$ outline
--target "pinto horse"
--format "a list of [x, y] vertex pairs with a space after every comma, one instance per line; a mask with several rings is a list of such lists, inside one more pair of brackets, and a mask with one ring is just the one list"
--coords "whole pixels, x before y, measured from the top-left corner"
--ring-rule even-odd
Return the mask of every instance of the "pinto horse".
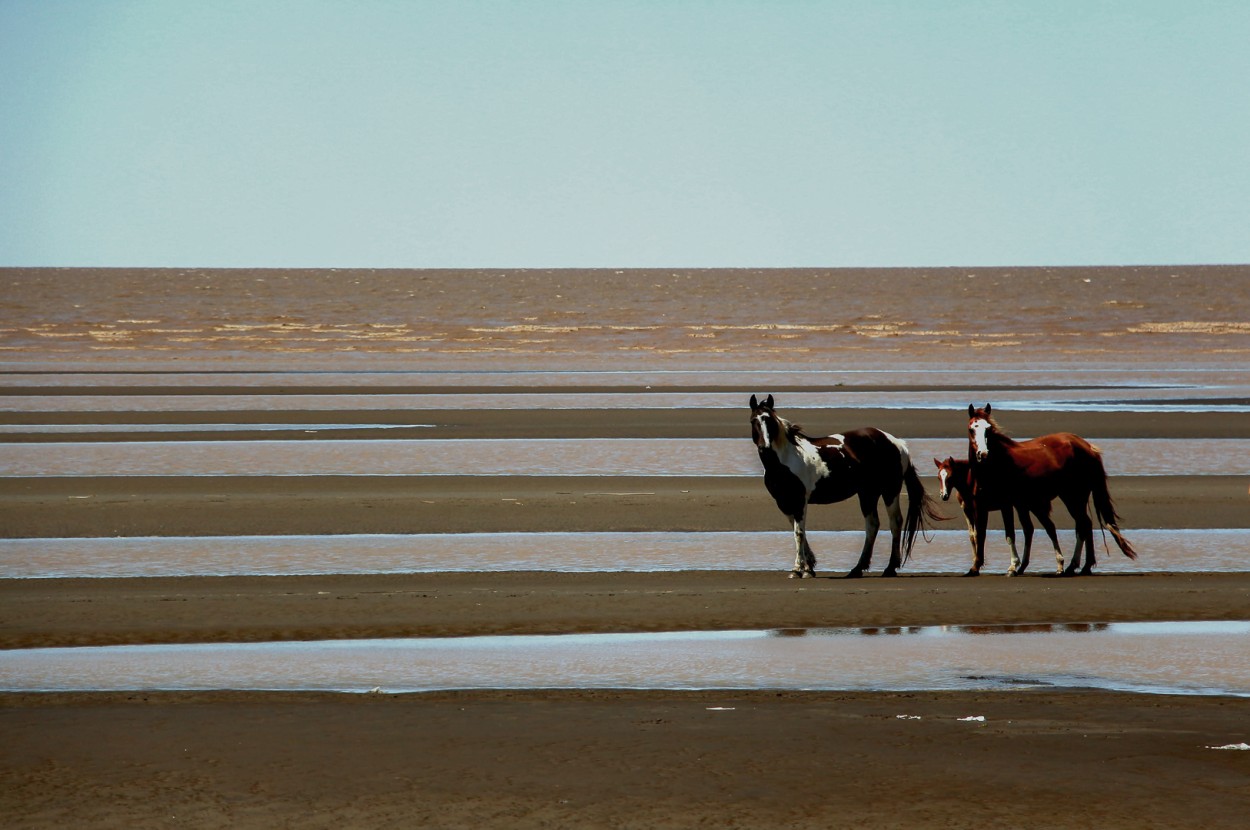
[[[1062, 553], [1056, 541], [1057, 573], [1089, 575], [1096, 562], [1088, 504], [1092, 495], [1095, 514], [1101, 527], [1110, 532], [1120, 550], [1130, 559], [1138, 558], [1135, 550], [1118, 528], [1119, 519], [1107, 486], [1107, 475], [1098, 449], [1080, 437], [1070, 433], [1056, 433], [1018, 442], [1007, 436], [993, 419], [991, 405], [987, 403], [984, 409], [969, 405], [968, 414], [969, 456], [974, 492], [984, 491], [1005, 502], [1030, 505], [1048, 504], [1056, 497], [1062, 501], [1075, 521], [1076, 545], [1071, 563], [1064, 570]], [[1082, 547], [1087, 553], [1086, 563], [1081, 567]]]
[[[857, 578], [868, 568], [879, 527], [878, 500], [886, 503], [891, 535], [891, 557], [883, 576], [895, 576], [898, 568], [910, 556], [916, 534], [928, 528], [927, 520], [942, 520], [912, 464], [906, 443], [878, 429], [864, 428], [813, 440], [802, 433], [800, 426], [789, 422], [775, 412], [772, 394], [760, 403], [753, 394], [750, 400], [752, 436], [764, 469], [764, 485], [793, 526], [796, 554], [791, 578], [814, 577], [816, 560], [805, 533], [807, 505], [839, 502], [857, 495], [865, 524], [865, 542], [858, 562], [846, 577]], [[904, 519], [899, 498], [905, 485], [908, 493], [908, 511]]]
[[[973, 564], [965, 576], [978, 576], [984, 563], [984, 548], [989, 515], [996, 510], [1001, 511], [1006, 538], [1011, 550], [1011, 560], [1007, 576], [1023, 575], [1029, 564], [1034, 527], [1029, 514], [1037, 515], [1057, 551], [1059, 547], [1055, 526], [1050, 517], [1051, 512], [1050, 503], [1031, 505], [1003, 503], [1001, 495], [983, 488], [975, 489], [971, 463], [966, 460], [949, 457], [943, 461], [933, 459], [938, 471], [940, 499], [947, 501], [954, 492], [966, 520], [973, 553]], [[1015, 539], [1013, 516], [1013, 508], [1019, 516], [1020, 525], [1024, 532], [1024, 553], [1022, 559], [1018, 554]]]

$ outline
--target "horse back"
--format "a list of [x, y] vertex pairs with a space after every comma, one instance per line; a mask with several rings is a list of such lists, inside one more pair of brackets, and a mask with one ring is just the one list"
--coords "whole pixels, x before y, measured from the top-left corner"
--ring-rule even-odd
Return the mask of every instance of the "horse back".
[[1015, 443], [1009, 451], [1013, 469], [1010, 475], [1024, 500], [1048, 500], [1074, 489], [1083, 489], [1092, 477], [1102, 471], [1102, 464], [1099, 450], [1083, 438], [1071, 433], [1054, 433]]
[[1093, 445], [1079, 436], [1069, 433], [1053, 433], [1017, 443], [1012, 454], [1020, 467], [1033, 467], [1039, 472], [1064, 468], [1098, 456], [1099, 452]]
[[903, 468], [899, 442], [887, 433], [873, 427], [866, 427], [812, 441], [829, 470], [828, 475], [821, 479], [809, 500], [813, 503], [825, 504], [845, 500], [857, 494], [866, 493], [895, 497], [902, 487]]

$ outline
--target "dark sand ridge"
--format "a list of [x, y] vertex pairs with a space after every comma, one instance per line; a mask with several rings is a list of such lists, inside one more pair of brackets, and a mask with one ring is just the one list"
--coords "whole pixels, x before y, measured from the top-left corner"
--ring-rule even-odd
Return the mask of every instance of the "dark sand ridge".
[[[0, 535], [7, 537], [185, 536], [387, 533], [593, 531], [778, 531], [778, 554], [785, 549], [788, 525], [757, 478], [481, 476], [321, 476], [257, 477], [136, 477], [0, 478]], [[1111, 478], [1111, 491], [1128, 534], [1135, 528], [1250, 528], [1250, 507], [1245, 476], [1120, 476]], [[812, 508], [809, 530], [863, 530], [863, 520], [854, 501]], [[1053, 514], [1059, 528], [1071, 528], [1071, 520], [1060, 505]], [[958, 515], [951, 502], [940, 507], [948, 516]], [[953, 530], [963, 526], [961, 516], [944, 525]], [[936, 493], [936, 480], [924, 478], [929, 493]]]

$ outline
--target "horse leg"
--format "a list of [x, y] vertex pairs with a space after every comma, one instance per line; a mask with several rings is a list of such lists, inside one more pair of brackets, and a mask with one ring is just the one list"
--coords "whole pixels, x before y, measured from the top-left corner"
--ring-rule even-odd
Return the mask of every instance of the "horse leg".
[[1080, 574], [1084, 576], [1091, 575], [1096, 562], [1096, 555], [1092, 532], [1092, 522], [1087, 515], [1083, 523], [1078, 523], [1078, 532], [1083, 531], [1083, 538], [1086, 557], [1084, 566], [1080, 569]]
[[1051, 518], [1050, 504], [1046, 504], [1044, 508], [1034, 511], [1052, 544], [1055, 553], [1056, 563], [1056, 575], [1064, 575], [1064, 558], [1058, 538], [1056, 528]]
[[1010, 576], [1015, 575], [1019, 562], [1019, 557], [1016, 546], [1013, 513], [1012, 509], [1009, 507], [1001, 511], [1004, 525], [1005, 536], [1011, 552], [1008, 574]]
[[863, 548], [857, 564], [847, 575], [848, 578], [858, 578], [862, 576], [864, 571], [869, 567], [875, 542], [880, 526], [880, 522], [877, 507], [877, 495], [869, 497], [860, 494], [860, 501], [861, 510], [865, 521], [865, 539]]
[[973, 525], [970, 529], [970, 536], [973, 548], [973, 567], [963, 576], [968, 577], [977, 577], [984, 562], [984, 552], [988, 521], [988, 512], [979, 509], [975, 511]]
[[1085, 563], [1080, 572], [1081, 575], [1085, 576], [1092, 575], [1096, 561], [1095, 548], [1092, 537], [1092, 525], [1085, 540], [1086, 559]]
[[1023, 575], [1029, 564], [1033, 537], [1035, 528], [1027, 510], [1019, 510], [1020, 523], [1024, 534], [1024, 554], [1017, 567], [1015, 564], [1009, 572], [1009, 576]]
[[[1064, 572], [1068, 576], [1076, 574], [1081, 567], [1081, 556], [1083, 547], [1088, 548], [1086, 552], [1088, 556], [1092, 556], [1092, 522], [1088, 514], [1086, 502], [1082, 501], [1078, 504], [1075, 500], [1065, 500], [1064, 502], [1073, 518], [1075, 526], [1076, 543], [1073, 556]], [[1088, 566], [1081, 572], [1088, 575]]]
[[976, 522], [976, 511], [972, 508], [971, 504], [964, 504], [963, 509], [972, 555], [972, 567], [968, 574], [974, 575], [979, 572], [977, 535]]
[[794, 567], [790, 574], [790, 578], [805, 578], [814, 576], [815, 556], [807, 541], [805, 527], [805, 507], [803, 511], [792, 517], [795, 546], [796, 551]]
[[896, 576], [897, 569], [902, 565], [901, 554], [901, 539], [903, 520], [900, 497], [896, 496], [894, 501], [886, 505], [887, 514], [891, 535], [891, 553], [889, 563], [882, 575], [888, 577]]

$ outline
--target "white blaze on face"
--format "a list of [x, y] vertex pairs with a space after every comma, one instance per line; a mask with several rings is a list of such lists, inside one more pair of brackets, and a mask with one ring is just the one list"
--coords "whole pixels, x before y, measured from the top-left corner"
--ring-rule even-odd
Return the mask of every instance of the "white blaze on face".
[[939, 486], [939, 494], [942, 500], [949, 500], [950, 493], [948, 485], [948, 479], [949, 471], [944, 467], [938, 468]]
[[755, 416], [755, 422], [758, 435], [759, 436], [757, 446], [761, 449], [765, 449], [769, 448], [769, 432], [766, 423], [768, 416], [762, 413]]
[[989, 451], [987, 439], [987, 433], [990, 428], [989, 422], [982, 418], [975, 418], [970, 423], [970, 436], [972, 440], [974, 449], [978, 460], [983, 460], [988, 457]]

